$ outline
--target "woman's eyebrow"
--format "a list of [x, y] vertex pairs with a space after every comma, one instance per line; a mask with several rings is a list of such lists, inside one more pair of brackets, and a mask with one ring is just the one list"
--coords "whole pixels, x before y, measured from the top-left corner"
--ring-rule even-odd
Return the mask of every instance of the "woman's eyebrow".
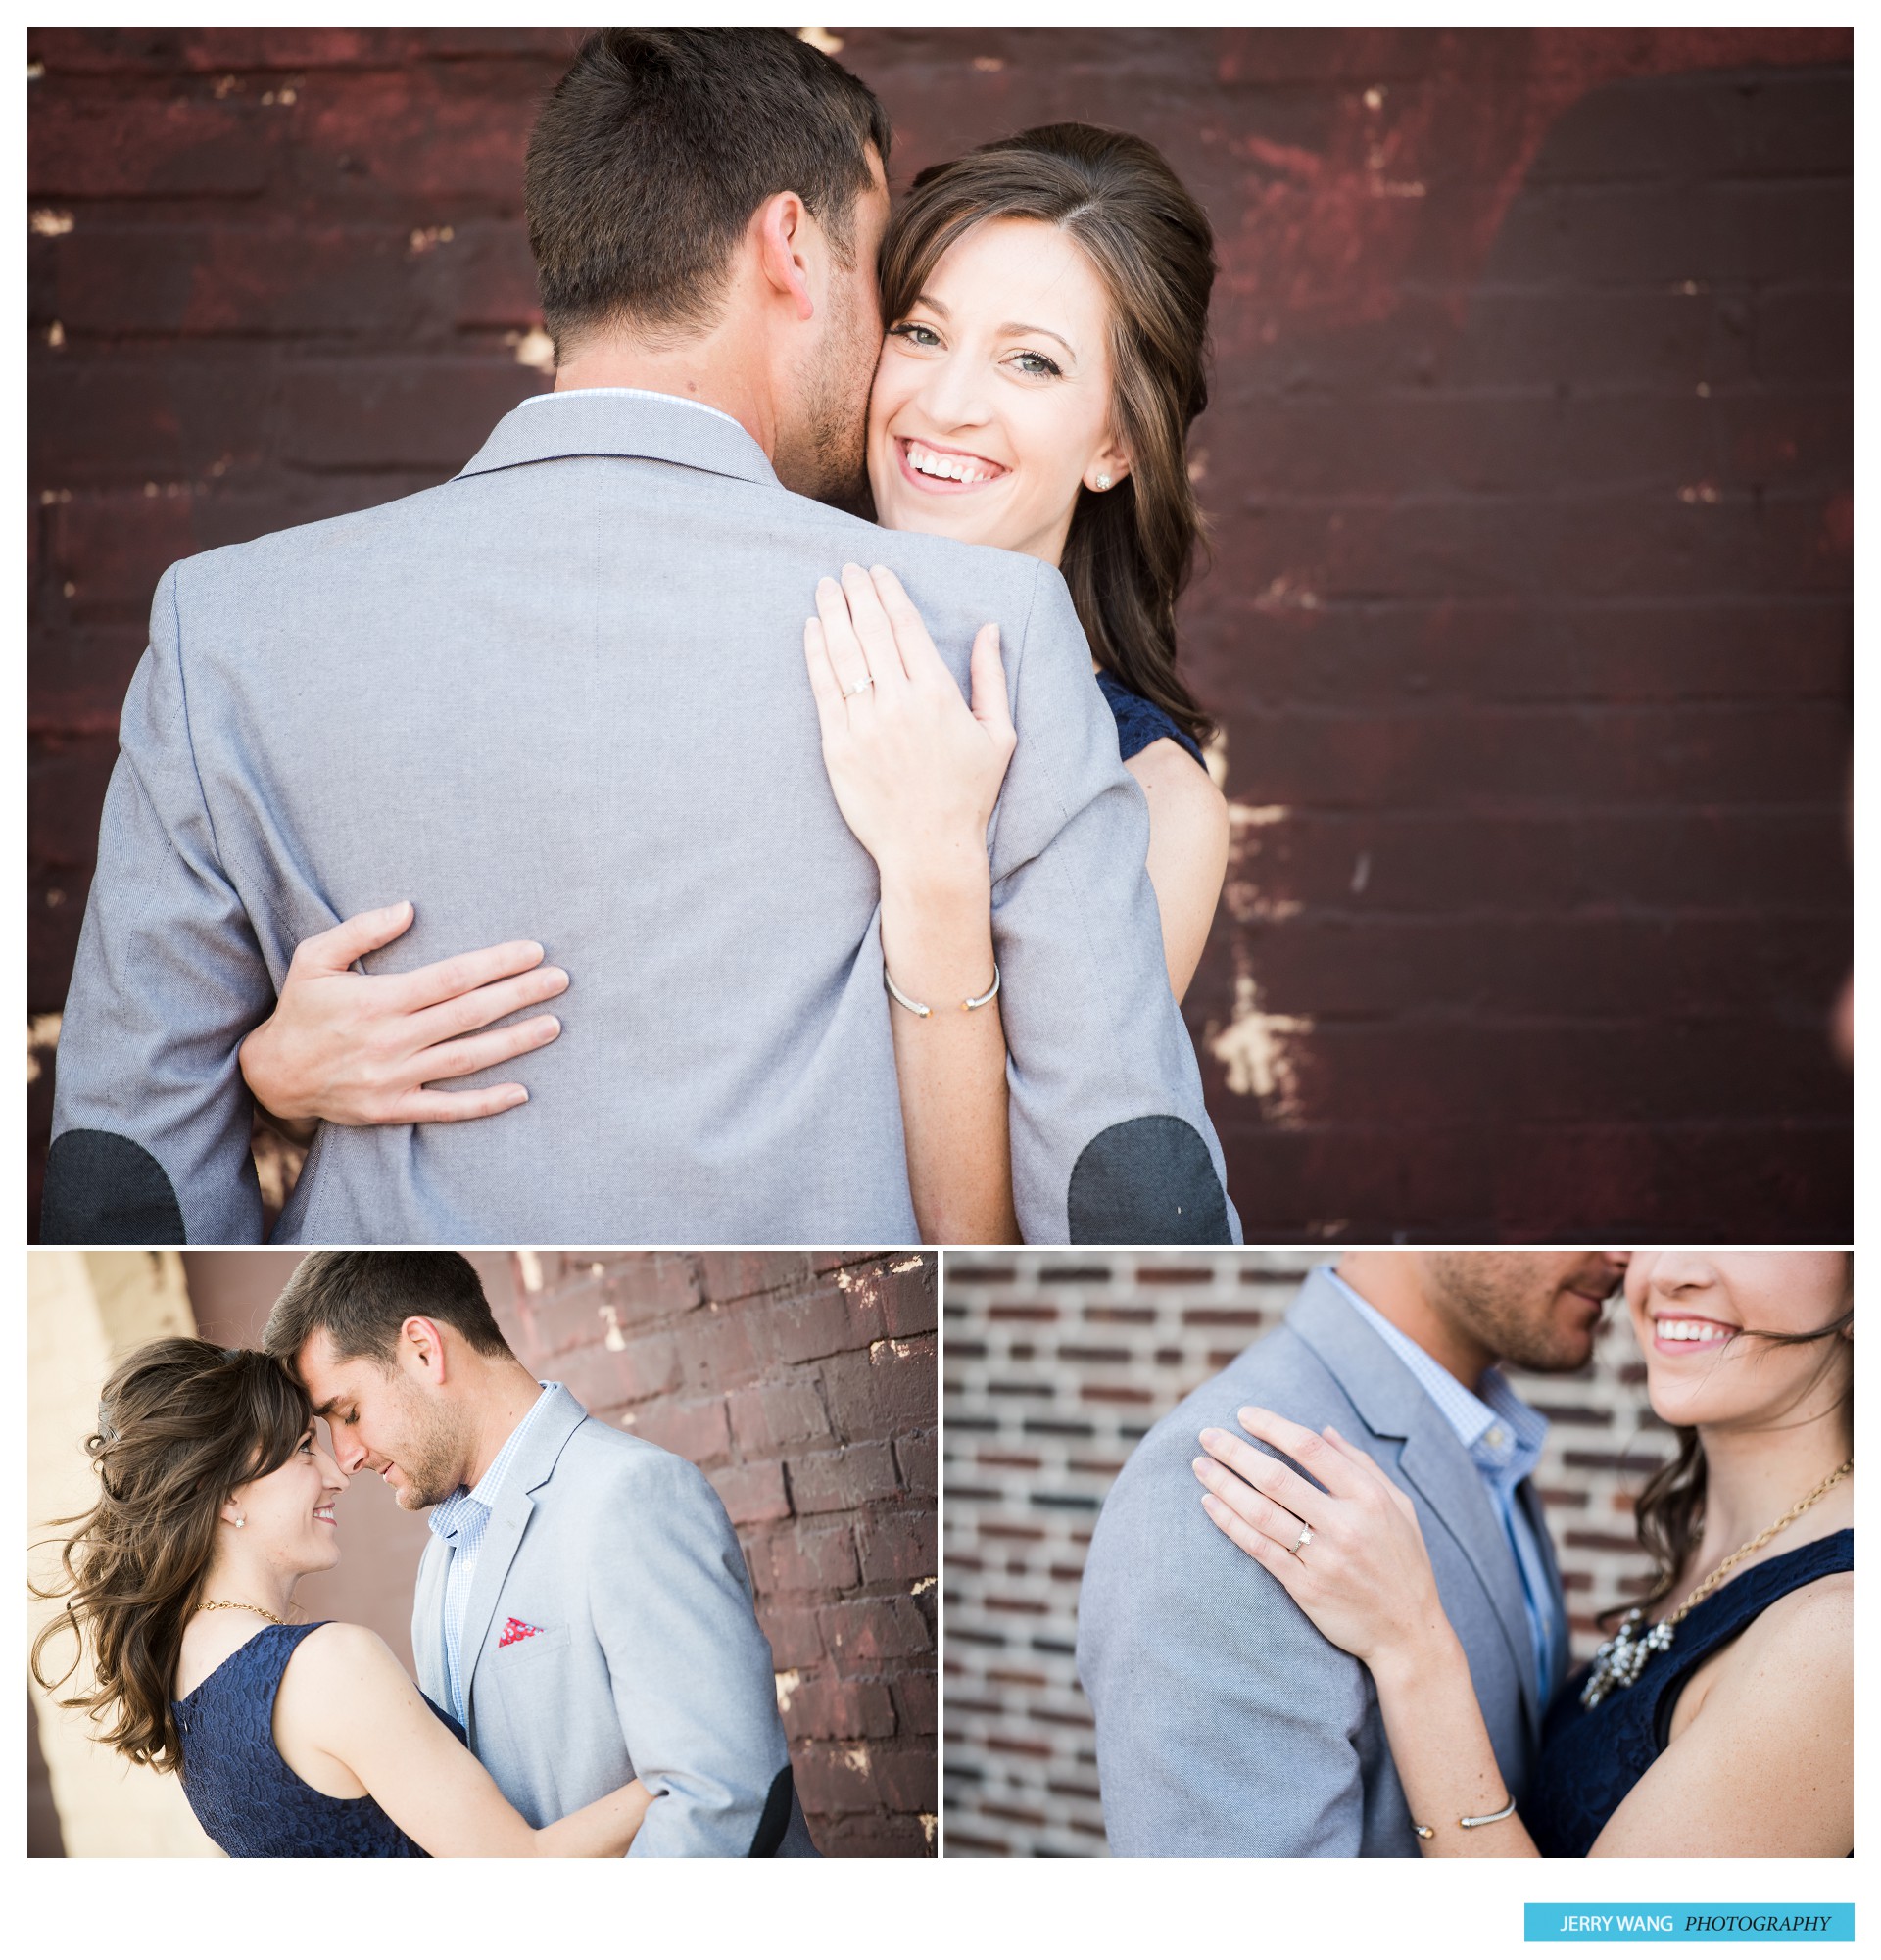
[[1016, 322], [1006, 322], [998, 330], [1000, 337], [1040, 336], [1054, 340], [1076, 360], [1076, 351], [1062, 335], [1041, 326]]

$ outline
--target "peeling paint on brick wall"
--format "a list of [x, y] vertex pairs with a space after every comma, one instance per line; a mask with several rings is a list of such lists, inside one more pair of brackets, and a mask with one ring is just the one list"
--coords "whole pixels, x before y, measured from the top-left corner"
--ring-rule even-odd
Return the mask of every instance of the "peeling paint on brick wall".
[[[1221, 757], [1237, 821], [1228, 895], [1185, 1005], [1243, 1221], [1256, 1239], [1847, 1238], [1852, 1216], [1850, 1093], [1827, 1025], [1852, 947], [1844, 815], [1852, 660], [1852, 35], [1845, 29], [808, 29], [878, 89], [896, 122], [895, 180], [981, 140], [1066, 117], [1135, 128], [1162, 146], [1209, 211], [1221, 243], [1212, 400], [1192, 452], [1215, 550], [1182, 608], [1183, 661], [1227, 737]], [[536, 103], [566, 63], [575, 29], [41, 29], [29, 32], [29, 1011], [62, 1008], [121, 705], [157, 578], [171, 559], [436, 484], [551, 370], [520, 212], [521, 160]], [[53, 1073], [47, 1051], [29, 1090], [34, 1173], [44, 1155]]]
[[[1263, 1249], [1184, 1261], [1115, 1253], [947, 1255], [945, 1279], [944, 1821], [948, 1855], [1101, 1855], [1105, 1849], [1091, 1719], [1074, 1665], [1078, 1592], [1086, 1550], [1104, 1495], [1138, 1439], [1190, 1390], [1281, 1321], [1315, 1255]], [[1632, 1535], [1632, 1497], [1670, 1443], [1644, 1401], [1643, 1368], [1627, 1327], [1610, 1312], [1591, 1365], [1569, 1376], [1509, 1371], [1513, 1384], [1552, 1424], [1537, 1480], [1560, 1554], [1577, 1659], [1592, 1653], [1599, 1612], [1639, 1593], [1648, 1568]]]
[[516, 1251], [516, 1351], [541, 1377], [560, 1380], [599, 1417], [689, 1458], [710, 1477], [741, 1538], [776, 1670], [776, 1689], [801, 1800], [818, 1847], [827, 1855], [930, 1855], [936, 1846], [936, 1257], [917, 1253], [578, 1253]]

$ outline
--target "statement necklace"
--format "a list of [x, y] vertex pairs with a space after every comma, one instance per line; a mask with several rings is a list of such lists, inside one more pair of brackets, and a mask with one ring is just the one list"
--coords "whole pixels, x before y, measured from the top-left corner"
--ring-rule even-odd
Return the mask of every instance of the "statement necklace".
[[1776, 1521], [1727, 1557], [1690, 1593], [1680, 1607], [1641, 1636], [1645, 1609], [1638, 1607], [1629, 1610], [1616, 1634], [1598, 1648], [1579, 1698], [1584, 1709], [1593, 1710], [1614, 1690], [1634, 1685], [1652, 1655], [1670, 1649], [1675, 1627], [1700, 1603], [1714, 1592], [1740, 1563], [1787, 1528], [1853, 1470], [1851, 1458]]
[[258, 1606], [245, 1602], [221, 1601], [204, 1601], [198, 1609], [205, 1611], [221, 1609], [242, 1610], [253, 1612], [279, 1626], [289, 1626], [293, 1623]]

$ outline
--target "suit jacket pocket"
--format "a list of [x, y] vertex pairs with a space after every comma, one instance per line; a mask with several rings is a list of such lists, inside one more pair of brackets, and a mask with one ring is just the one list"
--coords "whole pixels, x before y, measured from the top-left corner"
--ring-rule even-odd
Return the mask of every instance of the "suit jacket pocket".
[[[505, 1639], [511, 1623], [507, 1615], [493, 1629], [495, 1637], [486, 1649], [482, 1664], [492, 1678], [522, 1680], [531, 1672], [541, 1669], [569, 1645], [570, 1631], [567, 1625], [553, 1628], [545, 1627]], [[529, 1628], [536, 1624], [523, 1618], [513, 1624]]]

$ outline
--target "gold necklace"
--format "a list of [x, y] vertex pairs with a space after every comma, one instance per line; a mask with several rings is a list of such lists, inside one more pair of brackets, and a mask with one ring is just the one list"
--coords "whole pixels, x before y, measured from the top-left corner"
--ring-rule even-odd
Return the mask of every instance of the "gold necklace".
[[251, 1611], [278, 1626], [289, 1626], [293, 1623], [258, 1606], [245, 1602], [222, 1601], [204, 1601], [198, 1609], [204, 1611], [226, 1609]]
[[1676, 1609], [1641, 1636], [1645, 1609], [1636, 1606], [1628, 1612], [1615, 1635], [1598, 1648], [1580, 1696], [1582, 1707], [1591, 1710], [1613, 1690], [1633, 1685], [1654, 1653], [1669, 1650], [1676, 1626], [1699, 1604], [1709, 1598], [1745, 1559], [1758, 1552], [1799, 1518], [1853, 1470], [1852, 1457], [1768, 1527], [1735, 1551], [1695, 1587]]

